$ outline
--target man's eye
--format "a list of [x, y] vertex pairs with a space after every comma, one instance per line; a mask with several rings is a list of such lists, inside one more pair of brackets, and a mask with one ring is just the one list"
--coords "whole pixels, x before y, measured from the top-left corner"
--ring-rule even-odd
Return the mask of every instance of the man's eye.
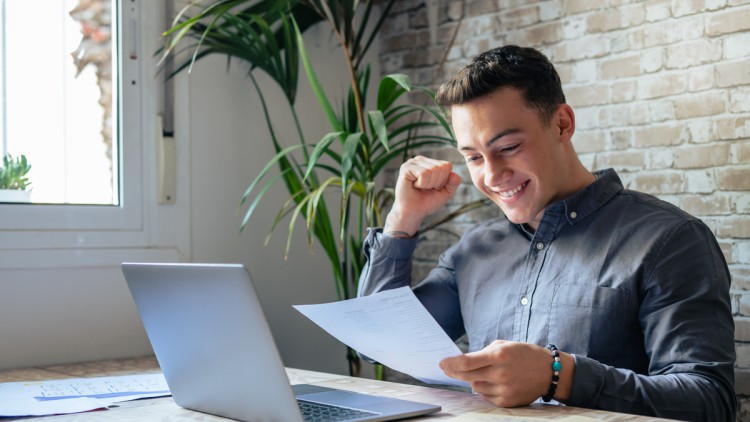
[[512, 152], [519, 148], [520, 144], [517, 144], [504, 148], [501, 149], [500, 152], [505, 153]]
[[480, 159], [480, 156], [467, 156], [466, 158], [466, 162], [469, 163], [476, 161]]

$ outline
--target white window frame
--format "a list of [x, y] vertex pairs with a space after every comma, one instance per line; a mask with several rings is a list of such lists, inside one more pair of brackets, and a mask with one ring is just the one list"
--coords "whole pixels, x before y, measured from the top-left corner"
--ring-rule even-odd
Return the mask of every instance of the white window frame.
[[[158, 260], [169, 261], [189, 259], [189, 236], [187, 219], [188, 191], [186, 185], [177, 191], [182, 196], [175, 204], [159, 205], [155, 199], [156, 164], [157, 120], [163, 100], [163, 78], [157, 71], [155, 53], [161, 41], [159, 37], [165, 26], [163, 1], [141, 0], [120, 0], [113, 17], [119, 16], [120, 24], [118, 30], [113, 32], [113, 43], [121, 59], [116, 60], [120, 97], [118, 146], [121, 155], [120, 206], [87, 205], [0, 204], [0, 269], [111, 266], [127, 260]], [[184, 174], [187, 157], [183, 156], [178, 159], [178, 173]]]

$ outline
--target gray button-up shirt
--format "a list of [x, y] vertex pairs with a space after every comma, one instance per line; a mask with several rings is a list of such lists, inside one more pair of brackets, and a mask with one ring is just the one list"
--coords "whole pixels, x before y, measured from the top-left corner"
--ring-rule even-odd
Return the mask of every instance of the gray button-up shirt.
[[[548, 206], [533, 236], [503, 217], [484, 222], [467, 231], [458, 242], [441, 255], [438, 266], [413, 291], [448, 334], [455, 339], [466, 333], [471, 351], [482, 349], [497, 338], [543, 345], [551, 343], [574, 356], [576, 366], [569, 405], [606, 410], [691, 420], [734, 420], [737, 405], [734, 393], [734, 325], [729, 298], [730, 274], [714, 235], [704, 223], [674, 206], [649, 195], [624, 189], [618, 176], [612, 169], [598, 173], [598, 180], [573, 196]], [[376, 228], [368, 233], [364, 249], [368, 259], [359, 284], [359, 296], [411, 284], [411, 258], [417, 240], [389, 237]]]

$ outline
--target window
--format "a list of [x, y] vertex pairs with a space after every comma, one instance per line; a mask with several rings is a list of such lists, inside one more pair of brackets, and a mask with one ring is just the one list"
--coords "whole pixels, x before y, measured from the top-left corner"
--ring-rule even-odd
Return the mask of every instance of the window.
[[[7, 151], [14, 155], [26, 154], [34, 171], [32, 203], [0, 203], [0, 268], [34, 268], [114, 265], [125, 260], [142, 259], [179, 260], [189, 246], [178, 247], [177, 243], [186, 243], [181, 232], [187, 225], [187, 201], [162, 206], [156, 199], [156, 173], [157, 120], [163, 101], [163, 82], [158, 76], [154, 54], [161, 44], [161, 33], [166, 24], [163, 2], [139, 0], [109, 0], [111, 9], [112, 130], [111, 165], [106, 152], [106, 144], [98, 133], [106, 126], [103, 109], [97, 105], [101, 94], [98, 86], [91, 86], [96, 69], [92, 68], [65, 83], [52, 69], [39, 73], [47, 88], [28, 88], [15, 95], [8, 86], [9, 99], [20, 101], [52, 102], [49, 90], [65, 90], [55, 112], [36, 113], [34, 122], [12, 128], [16, 121], [7, 102], [3, 111], [7, 116]], [[7, 62], [12, 57], [8, 31], [13, 30], [10, 21], [24, 21], [26, 33], [33, 33], [35, 49], [44, 44], [55, 44], [59, 63], [70, 64], [69, 48], [75, 51], [81, 39], [80, 31], [68, 44], [59, 40], [65, 37], [60, 21], [67, 20], [71, 5], [75, 8], [78, 0], [47, 0], [41, 3], [24, 0], [1, 0], [5, 13]], [[82, 162], [74, 162], [79, 146], [72, 146], [78, 136], [72, 128], [84, 123], [60, 123], [63, 116], [82, 113], [89, 130], [97, 132], [96, 141], [84, 149], [98, 157], [99, 163], [93, 166], [86, 157]], [[55, 132], [66, 132], [67, 141], [56, 140], [55, 147], [26, 148], [26, 142], [13, 140], [13, 136], [32, 137], [49, 137], [46, 126], [56, 126]], [[66, 177], [58, 170], [52, 171], [61, 179], [67, 179], [67, 187], [52, 187], [48, 196], [41, 196], [47, 189], [40, 175], [51, 162], [64, 162], [68, 168]], [[36, 18], [45, 8], [56, 12], [58, 23], [43, 24]], [[84, 78], [89, 78], [88, 94], [73, 93], [75, 84], [84, 83]], [[17, 7], [35, 8], [22, 18], [11, 18]], [[73, 101], [84, 101], [97, 101], [85, 111]], [[26, 51], [23, 56], [27, 67], [31, 65], [32, 52]], [[10, 86], [11, 66], [7, 63], [5, 79]], [[80, 30], [80, 24], [73, 21], [75, 32]], [[65, 50], [68, 57], [59, 57]]]
[[[112, 0], [47, 0], [32, 2], [25, 0], [0, 0], [0, 98], [4, 99], [0, 108], [0, 153], [18, 158], [23, 155], [32, 167], [27, 176], [30, 183], [25, 195], [8, 200], [0, 193], [0, 202], [31, 202], [35, 203], [119, 205], [119, 154], [118, 119], [117, 90], [113, 90], [112, 80], [118, 81], [117, 55], [112, 54], [117, 34], [112, 32]], [[28, 16], [33, 16], [33, 25], [29, 21]]]

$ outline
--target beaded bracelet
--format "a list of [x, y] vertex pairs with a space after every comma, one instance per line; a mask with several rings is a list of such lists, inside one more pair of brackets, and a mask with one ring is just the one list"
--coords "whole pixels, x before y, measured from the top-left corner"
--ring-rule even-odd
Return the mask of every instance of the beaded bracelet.
[[551, 401], [555, 394], [559, 379], [559, 375], [562, 365], [560, 359], [559, 352], [557, 348], [554, 344], [549, 344], [545, 347], [552, 353], [553, 360], [552, 367], [553, 372], [552, 379], [548, 392], [542, 399], [545, 403]]

